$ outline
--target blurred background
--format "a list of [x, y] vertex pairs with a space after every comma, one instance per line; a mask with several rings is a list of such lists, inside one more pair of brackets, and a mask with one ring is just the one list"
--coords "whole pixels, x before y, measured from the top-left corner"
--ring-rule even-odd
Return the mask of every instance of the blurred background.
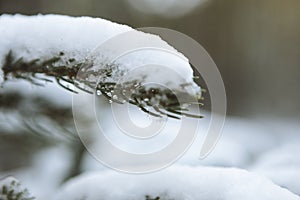
[[52, 1], [45, 0], [0, 0], [0, 13], [18, 13], [27, 14], [48, 13], [65, 14], [75, 16], [81, 16], [85, 15], [105, 18], [120, 23], [127, 24], [135, 28], [151, 26], [170, 28], [188, 35], [204, 46], [216, 63], [223, 77], [228, 95], [228, 113], [231, 115], [256, 118], [257, 117], [290, 118], [298, 117], [300, 112], [300, 20], [300, 1], [296, 0], [194, 0], [167, 0], [163, 1], [155, 0], [59, 0]]

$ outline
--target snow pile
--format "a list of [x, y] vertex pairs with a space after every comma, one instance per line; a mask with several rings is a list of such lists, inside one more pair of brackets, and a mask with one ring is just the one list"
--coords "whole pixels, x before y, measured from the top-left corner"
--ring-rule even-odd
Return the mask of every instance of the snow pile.
[[[203, 160], [199, 160], [199, 154], [209, 119], [208, 113], [203, 113], [206, 117], [200, 121], [199, 128], [196, 139], [189, 150], [173, 165], [175, 168], [190, 169], [189, 165], [202, 170], [207, 168], [199, 167], [202, 165], [208, 166], [235, 167], [245, 169], [265, 177], [269, 178], [276, 184], [296, 194], [299, 194], [299, 170], [300, 168], [298, 155], [300, 142], [299, 137], [294, 131], [300, 129], [294, 126], [292, 130], [288, 131], [286, 124], [280, 124], [278, 128], [274, 126], [274, 120], [270, 121], [266, 120], [255, 121], [229, 117], [226, 122], [222, 136], [216, 147], [210, 155]], [[162, 132], [154, 138], [144, 141], [135, 141], [131, 137], [126, 137], [113, 121], [111, 114], [106, 110], [102, 117], [103, 127], [107, 132], [107, 136], [112, 143], [125, 150], [131, 152], [149, 153], [163, 147], [174, 139], [178, 125], [178, 120], [174, 120], [170, 119]], [[88, 154], [86, 154], [83, 160], [83, 170], [87, 173], [95, 170], [94, 174], [99, 174], [99, 179], [104, 170], [110, 170], [97, 161]], [[147, 117], [138, 115], [136, 111], [131, 111], [132, 120], [136, 123], [140, 121], [147, 121]], [[161, 173], [156, 177], [158, 182], [168, 179], [165, 173]], [[190, 183], [184, 183], [181, 185], [192, 185], [196, 178], [192, 178]], [[276, 195], [270, 191], [270, 199], [277, 199]], [[215, 184], [226, 184], [222, 178]], [[148, 187], [148, 183], [144, 185], [144, 192]], [[238, 179], [237, 181], [234, 184], [241, 184]], [[107, 183], [114, 183], [107, 179]], [[219, 188], [213, 189], [216, 193]], [[95, 140], [95, 146], [97, 146], [97, 140]], [[95, 189], [90, 189], [90, 193]], [[174, 183], [177, 181], [172, 179]], [[167, 167], [166, 171], [170, 170]], [[178, 174], [185, 174], [183, 172]], [[259, 199], [254, 197], [252, 199]], [[272, 129], [275, 128], [276, 132]]]
[[149, 174], [137, 175], [121, 174], [113, 171], [89, 173], [84, 174], [70, 181], [65, 185], [60, 193], [55, 200], [63, 200], [67, 199], [78, 200], [82, 199], [91, 200], [97, 200], [99, 199], [108, 200], [112, 199], [117, 200], [139, 200], [146, 199], [146, 195], [154, 199], [158, 197], [165, 200], [182, 200], [186, 199], [193, 200], [207, 199], [212, 200], [254, 200], [275, 200], [273, 199], [298, 200], [300, 198], [291, 193], [287, 190], [280, 187], [274, 184], [270, 181], [260, 176], [248, 172], [244, 170], [204, 167], [184, 167], [174, 166], [157, 173]]
[[290, 144], [286, 144], [278, 147], [273, 150], [267, 152], [260, 157], [256, 163], [251, 169], [252, 170], [269, 178], [277, 184], [283, 187], [287, 188], [294, 193], [300, 195], [300, 186], [299, 182], [300, 178], [300, 156], [299, 158], [300, 147], [299, 142], [295, 143], [291, 142]]

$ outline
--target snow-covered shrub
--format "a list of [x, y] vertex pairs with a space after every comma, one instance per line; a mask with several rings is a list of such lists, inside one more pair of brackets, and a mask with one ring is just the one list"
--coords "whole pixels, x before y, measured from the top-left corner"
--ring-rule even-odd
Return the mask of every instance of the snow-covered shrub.
[[12, 177], [10, 177], [0, 180], [0, 200], [34, 200], [35, 198], [31, 196], [27, 189], [22, 186], [20, 182], [16, 179]]

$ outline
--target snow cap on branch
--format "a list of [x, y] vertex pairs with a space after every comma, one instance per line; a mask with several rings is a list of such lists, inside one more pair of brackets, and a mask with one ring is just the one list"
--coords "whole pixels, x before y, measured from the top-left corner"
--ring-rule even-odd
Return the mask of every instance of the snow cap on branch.
[[[4, 79], [17, 78], [25, 79], [35, 84], [39, 84], [38, 80], [48, 80], [49, 77], [54, 78], [62, 86], [70, 90], [64, 83], [71, 84], [80, 89], [92, 90], [98, 89], [106, 96], [111, 99], [117, 95], [120, 101], [120, 95], [112, 94], [113, 88], [120, 86], [118, 90], [130, 90], [137, 85], [141, 88], [139, 91], [134, 90], [135, 97], [122, 97], [120, 102], [125, 101], [141, 106], [140, 104], [151, 97], [153, 101], [146, 102], [147, 106], [153, 106], [153, 104], [157, 104], [165, 109], [173, 110], [178, 107], [178, 102], [174, 102], [174, 96], [187, 99], [185, 103], [189, 103], [193, 98], [199, 100], [201, 96], [201, 89], [194, 81], [193, 71], [187, 58], [172, 47], [156, 35], [146, 33], [135, 30], [128, 26], [115, 23], [100, 18], [82, 17], [74, 17], [58, 15], [39, 15], [35, 16], [13, 15], [2, 15], [0, 18], [0, 64], [2, 67], [3, 74], [0, 74]], [[131, 32], [141, 40], [151, 43], [159, 44], [160, 50], [155, 50], [151, 49], [134, 52], [126, 56], [119, 58], [115, 63], [105, 62], [118, 47], [112, 45], [111, 49], [101, 49], [101, 45], [110, 39], [114, 38], [120, 34]], [[90, 65], [98, 67], [98, 75], [92, 83], [90, 76], [85, 78], [89, 80], [76, 80], [79, 70], [85, 67], [92, 69]], [[121, 41], [119, 47], [126, 46], [129, 41]], [[151, 85], [145, 86], [148, 83], [155, 83], [155, 86]], [[120, 82], [126, 73], [126, 79]], [[142, 67], [144, 68], [136, 72], [136, 69]], [[36, 75], [47, 76], [42, 78]], [[170, 71], [175, 72], [170, 75]]]

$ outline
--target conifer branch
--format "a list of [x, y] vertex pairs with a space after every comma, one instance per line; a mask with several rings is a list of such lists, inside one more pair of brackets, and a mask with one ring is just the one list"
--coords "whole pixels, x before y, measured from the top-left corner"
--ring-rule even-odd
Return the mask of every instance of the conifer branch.
[[[127, 102], [136, 106], [150, 115], [157, 117], [165, 116], [178, 119], [182, 116], [185, 116], [193, 118], [202, 118], [202, 116], [183, 112], [183, 110], [188, 110], [189, 104], [195, 104], [195, 97], [191, 96], [188, 92], [183, 92], [182, 88], [177, 91], [154, 87], [146, 88], [137, 80], [128, 81], [121, 84], [109, 81], [106, 79], [114, 75], [118, 69], [118, 66], [110, 65], [106, 64], [104, 68], [95, 72], [92, 68], [93, 63], [89, 62], [78, 61], [73, 58], [63, 60], [64, 52], [59, 52], [56, 57], [53, 57], [45, 60], [41, 60], [38, 58], [30, 61], [26, 61], [22, 58], [15, 58], [13, 52], [9, 51], [6, 56], [2, 68], [4, 75], [4, 80], [7, 81], [13, 79], [22, 79], [28, 81], [32, 84], [39, 86], [43, 86], [43, 82], [53, 82], [53, 78], [62, 88], [74, 93], [77, 93], [74, 87], [88, 93], [93, 94], [95, 90], [97, 94], [101, 94], [104, 96], [111, 102], [122, 104]], [[81, 77], [79, 81], [77, 75], [83, 67], [86, 75], [103, 76], [102, 81], [98, 82], [88, 77]], [[184, 102], [179, 102], [178, 97], [185, 100]], [[202, 99], [198, 99], [200, 102]], [[70, 87], [71, 84], [73, 88]]]

